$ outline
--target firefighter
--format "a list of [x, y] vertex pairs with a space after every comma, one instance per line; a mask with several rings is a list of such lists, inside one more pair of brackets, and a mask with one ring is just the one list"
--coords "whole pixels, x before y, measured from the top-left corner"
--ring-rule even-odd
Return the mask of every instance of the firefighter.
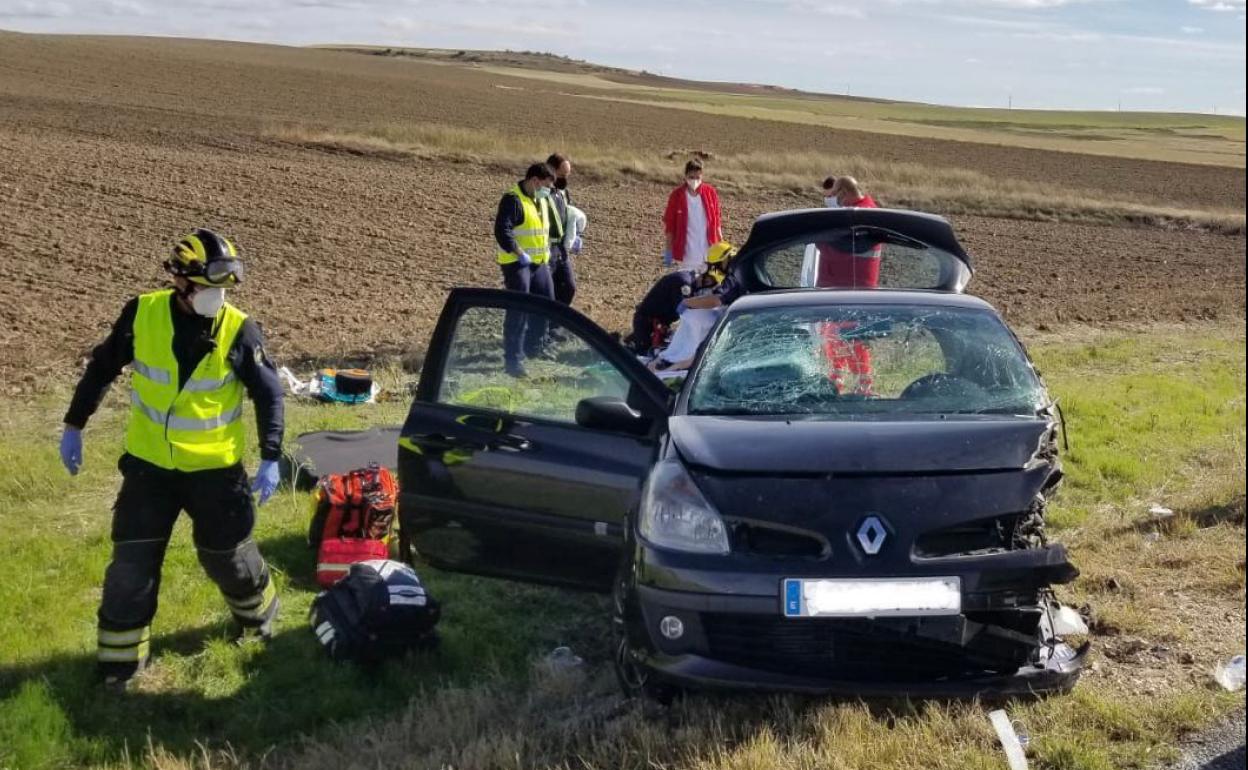
[[[502, 272], [505, 289], [556, 299], [549, 265], [551, 220], [553, 209], [550, 200], [556, 174], [546, 163], [537, 163], [529, 167], [524, 177], [501, 196], [495, 219], [494, 232], [498, 247], [496, 259]], [[509, 375], [519, 378], [528, 376], [522, 360], [542, 355], [547, 327], [544, 319], [530, 314], [508, 310], [505, 315], [503, 332], [505, 369]]]
[[[220, 590], [234, 620], [236, 638], [270, 638], [279, 603], [268, 568], [251, 536], [256, 512], [252, 492], [262, 505], [276, 489], [283, 430], [282, 388], [256, 322], [225, 300], [226, 289], [241, 282], [244, 267], [232, 242], [208, 229], [199, 229], [178, 241], [164, 267], [173, 277], [174, 288], [145, 293], [127, 303], [105, 340], [95, 348], [65, 417], [59, 454], [71, 476], [82, 466], [82, 430], [122, 368], [130, 365], [130, 410], [119, 468], [124, 479], [114, 505], [111, 530], [112, 558], [106, 570], [98, 620], [98, 674], [107, 687], [122, 690], [150, 661], [150, 623], [156, 613], [162, 563], [175, 521], [184, 509], [192, 519], [194, 542], [201, 565]], [[243, 393], [254, 401], [262, 461], [251, 487], [242, 463], [244, 447]]]
[[632, 321], [632, 331], [624, 342], [636, 355], [645, 355], [655, 348], [661, 346], [671, 324], [677, 320], [684, 309], [686, 301], [704, 291], [718, 287], [724, 280], [727, 261], [735, 251], [728, 242], [720, 242], [711, 247], [707, 254], [707, 266], [704, 272], [696, 269], [678, 270], [663, 276], [655, 283], [636, 307]]

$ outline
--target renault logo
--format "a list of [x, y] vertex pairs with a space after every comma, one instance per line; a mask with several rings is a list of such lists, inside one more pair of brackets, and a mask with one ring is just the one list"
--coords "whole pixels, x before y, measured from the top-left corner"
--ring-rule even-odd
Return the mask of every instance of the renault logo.
[[864, 552], [868, 555], [878, 555], [888, 536], [888, 532], [882, 519], [875, 515], [869, 515], [862, 522], [857, 531], [857, 539]]

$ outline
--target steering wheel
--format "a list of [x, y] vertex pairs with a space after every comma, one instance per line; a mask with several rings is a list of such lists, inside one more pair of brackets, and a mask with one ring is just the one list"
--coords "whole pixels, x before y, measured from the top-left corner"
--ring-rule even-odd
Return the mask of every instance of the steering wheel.
[[932, 373], [919, 378], [906, 386], [899, 396], [900, 399], [928, 398], [938, 397], [951, 398], [981, 399], [987, 396], [987, 392], [979, 385], [969, 379], [945, 373]]

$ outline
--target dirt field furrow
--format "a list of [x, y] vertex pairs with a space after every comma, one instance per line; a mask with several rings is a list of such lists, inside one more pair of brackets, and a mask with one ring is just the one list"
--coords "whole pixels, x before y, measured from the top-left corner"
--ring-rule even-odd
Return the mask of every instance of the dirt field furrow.
[[[127, 297], [165, 282], [160, 264], [173, 240], [196, 225], [214, 227], [236, 238], [249, 261], [247, 282], [233, 298], [264, 323], [273, 352], [285, 360], [367, 358], [422, 349], [447, 289], [456, 285], [499, 285], [491, 228], [498, 197], [514, 180], [512, 171], [473, 164], [330, 152], [262, 137], [263, 120], [300, 113], [314, 120], [343, 124], [366, 119], [489, 121], [516, 105], [476, 73], [348, 54], [180, 41], [84, 40], [72, 47], [43, 38], [0, 34], [0, 372], [19, 388], [38, 382], [41, 372], [68, 370], [99, 339]], [[1014, 323], [1033, 326], [1244, 317], [1245, 255], [1243, 238], [1150, 229], [956, 217], [953, 222], [977, 261], [972, 291], [997, 304]], [[585, 253], [579, 258], [577, 307], [610, 328], [623, 328], [636, 301], [660, 273], [660, 216], [667, 188], [649, 182], [573, 180], [574, 196], [591, 218]], [[833, 135], [756, 121], [721, 121], [691, 114], [666, 127], [655, 122], [672, 111], [616, 106], [580, 114], [562, 130], [663, 146], [685, 143], [705, 130], [711, 143], [768, 140], [780, 147]], [[1062, 154], [1021, 155], [1012, 158], [1020, 175], [1094, 174], [1102, 187], [1137, 184], [1148, 166], [1103, 157], [1072, 163]], [[740, 243], [758, 214], [817, 202], [778, 192], [749, 198], [724, 194], [726, 235]], [[1205, 190], [1217, 205], [1242, 205], [1243, 171], [1160, 164], [1168, 181], [1198, 194], [1201, 177], [1237, 179], [1238, 189]], [[995, 148], [966, 156], [970, 163], [994, 164]], [[949, 148], [906, 139], [921, 153], [949, 153]], [[877, 137], [879, 152], [898, 152], [897, 137]], [[442, 82], [412, 74], [434, 70], [451, 74]], [[223, 112], [205, 113], [205, 92]]]

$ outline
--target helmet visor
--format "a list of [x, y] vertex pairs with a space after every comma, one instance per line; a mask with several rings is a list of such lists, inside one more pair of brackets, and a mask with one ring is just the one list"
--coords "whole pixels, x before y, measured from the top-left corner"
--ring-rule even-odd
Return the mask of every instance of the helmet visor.
[[212, 260], [204, 265], [201, 276], [209, 284], [216, 286], [241, 283], [243, 277], [243, 264], [241, 260], [233, 259]]

